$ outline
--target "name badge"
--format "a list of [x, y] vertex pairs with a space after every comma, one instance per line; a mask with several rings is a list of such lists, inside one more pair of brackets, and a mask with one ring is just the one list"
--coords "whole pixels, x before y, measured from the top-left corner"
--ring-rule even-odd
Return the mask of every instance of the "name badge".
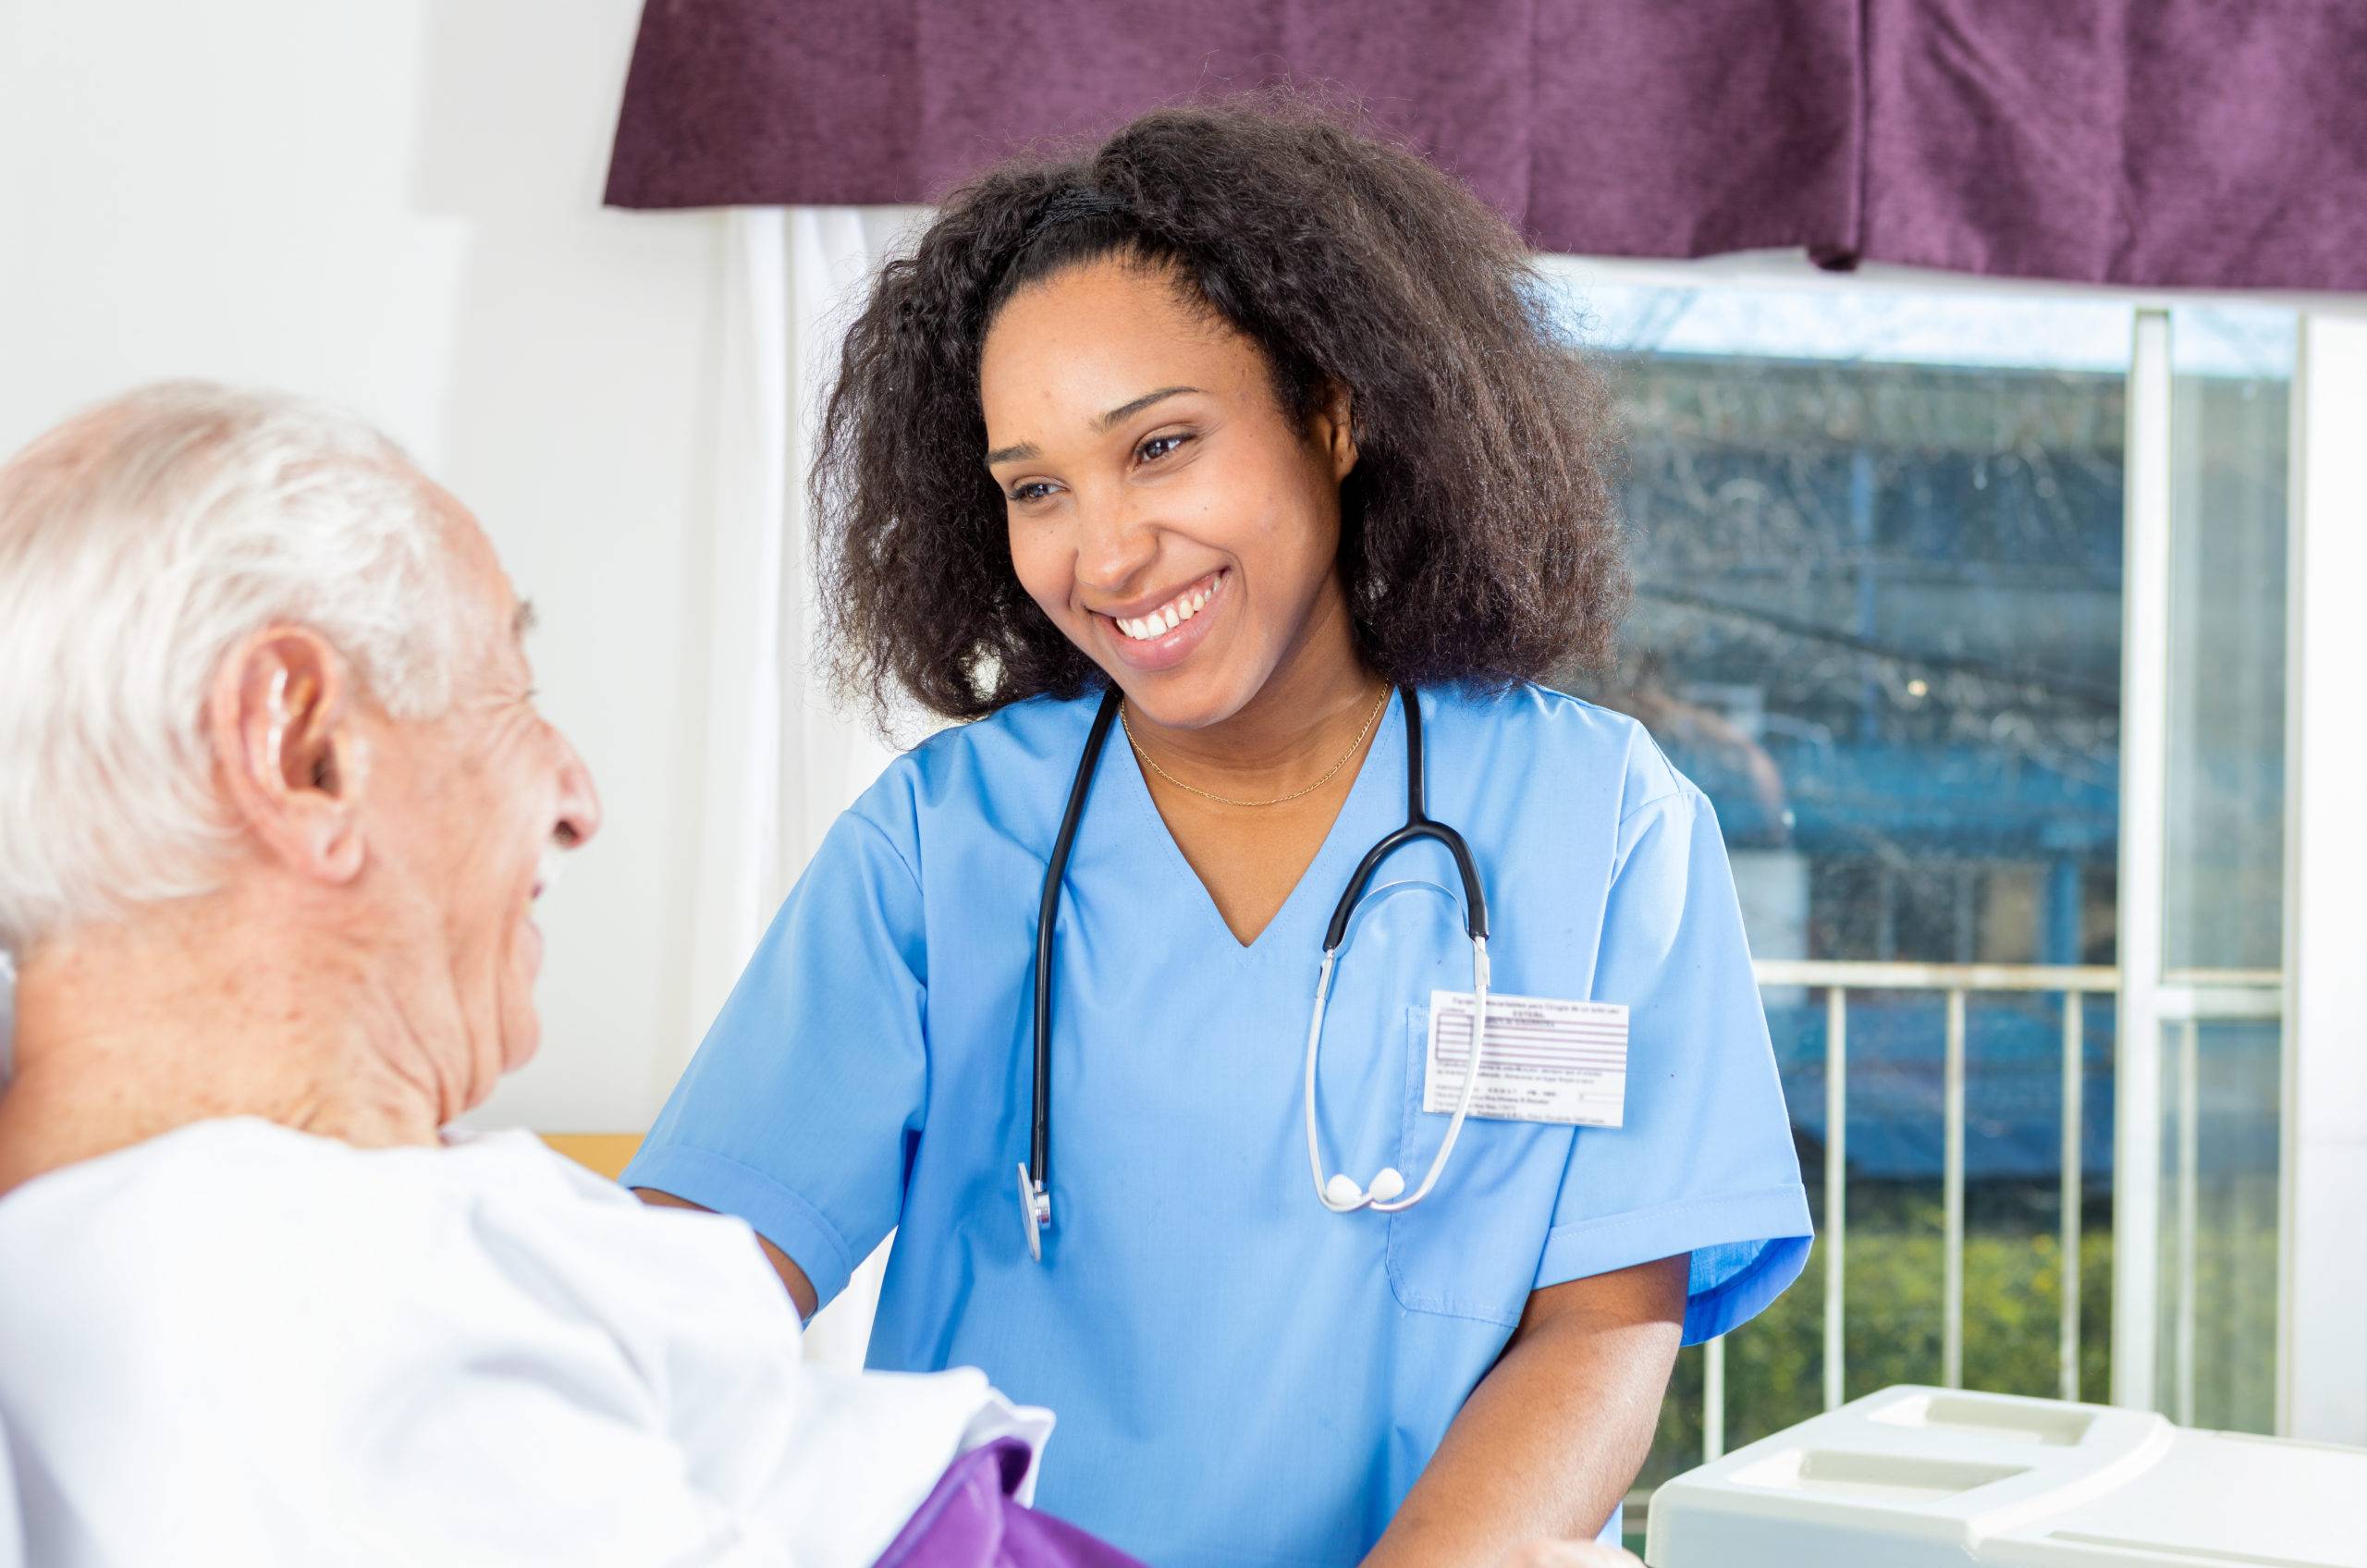
[[[1617, 1128], [1623, 1125], [1629, 1012], [1625, 1005], [1490, 993], [1485, 1044], [1469, 1115], [1496, 1120]], [[1429, 1014], [1423, 1110], [1451, 1116], [1460, 1100], [1468, 1066], [1476, 1003], [1473, 993], [1433, 991]]]

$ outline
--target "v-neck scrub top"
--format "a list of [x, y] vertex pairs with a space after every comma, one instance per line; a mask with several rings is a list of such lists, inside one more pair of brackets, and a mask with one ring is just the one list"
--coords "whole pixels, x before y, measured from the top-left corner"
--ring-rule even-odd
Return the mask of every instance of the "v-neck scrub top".
[[[1607, 1130], [1471, 1118], [1435, 1191], [1407, 1212], [1331, 1214], [1313, 1193], [1303, 1129], [1304, 1045], [1326, 922], [1362, 853], [1405, 819], [1404, 723], [1396, 699], [1317, 856], [1271, 923], [1246, 947], [1236, 940], [1170, 834], [1122, 739], [1106, 748], [1075, 839], [1055, 935], [1050, 1228], [1040, 1264], [1028, 1258], [1015, 1183], [1030, 1141], [1031, 975], [1040, 885], [1097, 700], [1033, 700], [938, 735], [897, 761], [836, 824], [779, 913], [623, 1180], [744, 1219], [800, 1265], [826, 1303], [891, 1228], [897, 1231], [867, 1360], [875, 1369], [980, 1367], [1012, 1398], [1056, 1411], [1037, 1504], [1157, 1564], [1351, 1564], [1378, 1538], [1473, 1389], [1495, 1362], [1533, 1289], [1689, 1253], [1686, 1342], [1713, 1338], [1757, 1314], [1801, 1271], [1811, 1227], [1730, 871], [1711, 808], [1633, 720], [1532, 685], [1495, 693], [1423, 690], [1429, 813], [1466, 837], [1489, 898], [1493, 987], [1500, 993], [1623, 1003], [1631, 1011], [1624, 1126]], [[1389, 858], [1350, 926], [1326, 1022], [1319, 1100], [1327, 1167], [1362, 1182], [1387, 1165], [1419, 1182], [1450, 1118], [1421, 1109], [1429, 997], [1471, 981], [1453, 859], [1425, 841]]]

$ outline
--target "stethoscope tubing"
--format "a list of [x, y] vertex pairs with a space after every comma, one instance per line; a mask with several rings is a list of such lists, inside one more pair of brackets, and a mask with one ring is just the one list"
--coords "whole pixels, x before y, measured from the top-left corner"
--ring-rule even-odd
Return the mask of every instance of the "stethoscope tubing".
[[1033, 1017], [1033, 1086], [1029, 1177], [1039, 1197], [1048, 1197], [1050, 1165], [1050, 1092], [1051, 984], [1054, 938], [1062, 882], [1097, 765], [1122, 701], [1122, 692], [1113, 684], [1100, 702], [1073, 778], [1041, 890], [1034, 964]]

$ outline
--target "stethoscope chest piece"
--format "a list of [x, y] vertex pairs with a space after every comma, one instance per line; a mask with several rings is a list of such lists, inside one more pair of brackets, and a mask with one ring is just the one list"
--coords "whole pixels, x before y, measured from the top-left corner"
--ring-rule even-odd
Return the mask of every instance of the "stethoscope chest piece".
[[1029, 1256], [1032, 1261], [1041, 1262], [1041, 1231], [1050, 1224], [1050, 1203], [1049, 1192], [1034, 1180], [1027, 1163], [1024, 1161], [1017, 1165], [1018, 1190]]

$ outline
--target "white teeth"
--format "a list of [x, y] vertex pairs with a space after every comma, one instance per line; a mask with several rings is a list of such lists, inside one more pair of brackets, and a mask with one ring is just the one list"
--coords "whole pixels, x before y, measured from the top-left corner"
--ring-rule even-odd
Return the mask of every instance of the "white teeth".
[[1112, 618], [1122, 633], [1133, 640], [1149, 640], [1163, 636], [1197, 614], [1213, 598], [1214, 585], [1172, 600], [1167, 605], [1142, 618]]

